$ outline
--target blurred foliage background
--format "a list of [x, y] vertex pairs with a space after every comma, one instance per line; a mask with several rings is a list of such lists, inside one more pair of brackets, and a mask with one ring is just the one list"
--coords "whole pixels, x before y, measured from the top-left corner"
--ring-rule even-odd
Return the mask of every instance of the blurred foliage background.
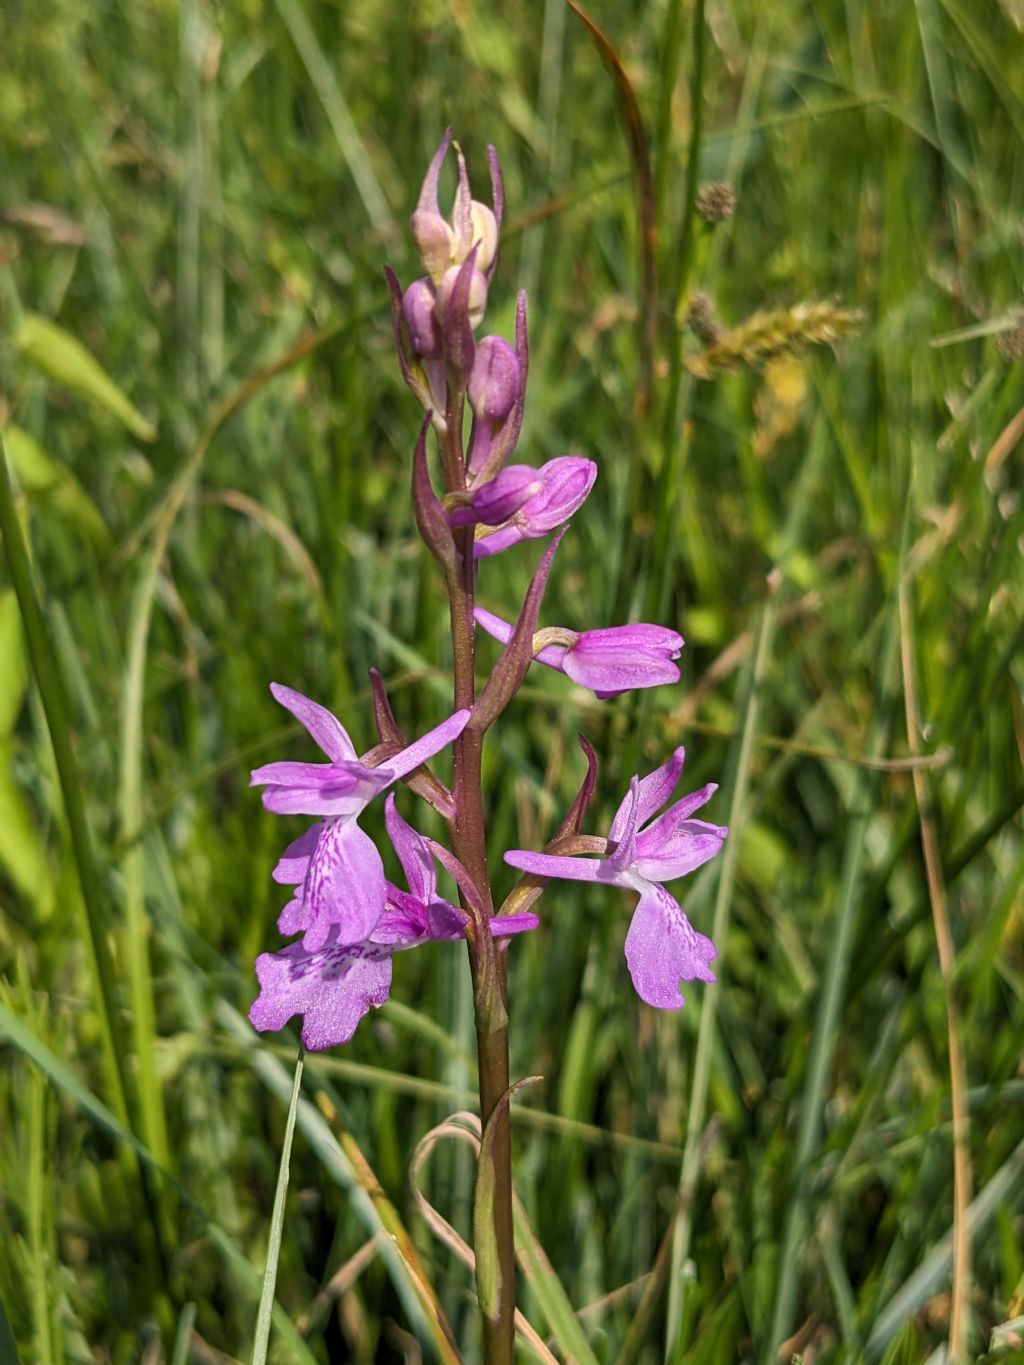
[[[513, 1072], [545, 1076], [516, 1103], [516, 1181], [527, 1213], [598, 1361], [765, 1361], [922, 1360], [941, 1350], [957, 1313], [971, 1357], [1010, 1354], [1022, 1303], [1024, 928], [1021, 497], [1024, 14], [1018, 1], [591, 3], [592, 30], [563, 0], [455, 1], [161, 0], [151, 5], [8, 0], [0, 88], [0, 392], [10, 469], [57, 669], [95, 871], [88, 899], [10, 576], [0, 579], [0, 1298], [23, 1361], [226, 1361], [249, 1353], [296, 1040], [252, 1035], [253, 956], [274, 945], [282, 895], [269, 873], [293, 826], [264, 813], [246, 781], [255, 763], [308, 749], [267, 693], [274, 678], [334, 706], [364, 748], [373, 740], [366, 668], [382, 668], [408, 734], [448, 714], [446, 624], [438, 579], [416, 539], [406, 490], [418, 409], [398, 378], [381, 263], [417, 274], [406, 225], [428, 157], [451, 122], [482, 188], [488, 140], [502, 155], [509, 213], [487, 327], [510, 336], [516, 289], [529, 290], [532, 357], [522, 460], [579, 452], [599, 461], [600, 481], [560, 551], [544, 621], [576, 628], [647, 618], [686, 635], [681, 686], [601, 704], [556, 675], [532, 676], [491, 744], [488, 767], [496, 887], [512, 886], [499, 854], [552, 832], [581, 777], [580, 729], [605, 758], [589, 828], [600, 832], [630, 777], [687, 744], [689, 787], [720, 780], [708, 817], [732, 825], [729, 853], [680, 891], [693, 921], [719, 943], [719, 985], [692, 988], [679, 1015], [656, 1015], [635, 999], [622, 956], [630, 897], [558, 883], [542, 900], [543, 928], [512, 948]], [[396, 961], [394, 997], [341, 1052], [309, 1060], [293, 1160], [272, 1359], [413, 1361], [434, 1350], [408, 1267], [418, 1255], [468, 1361], [479, 1357], [469, 1274], [416, 1215], [407, 1184], [414, 1145], [446, 1115], [473, 1102], [472, 1010], [464, 955], [444, 946]], [[419, 1179], [427, 1198], [465, 1233], [473, 1186], [468, 1152], [441, 1141]], [[534, 1265], [522, 1282], [522, 1309], [562, 1359], [573, 1336], [547, 1271]], [[971, 1273], [951, 1277], [955, 1111], [966, 1126]], [[537, 557], [528, 545], [482, 567], [481, 596], [494, 610], [514, 610]], [[713, 226], [694, 211], [699, 186], [722, 179], [736, 191], [736, 213]], [[942, 972], [935, 927], [950, 923], [952, 956]], [[964, 1075], [952, 1096], [951, 1041]]]

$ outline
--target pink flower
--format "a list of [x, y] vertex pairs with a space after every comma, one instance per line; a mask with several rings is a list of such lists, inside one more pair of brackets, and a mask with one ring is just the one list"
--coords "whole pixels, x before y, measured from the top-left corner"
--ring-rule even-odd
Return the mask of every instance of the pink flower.
[[[357, 816], [382, 791], [423, 764], [455, 739], [469, 722], [470, 710], [460, 711], [379, 767], [368, 767], [358, 756], [344, 727], [330, 711], [288, 687], [273, 683], [270, 688], [276, 700], [298, 718], [329, 759], [330, 763], [278, 762], [259, 767], [251, 775], [251, 786], [266, 786], [262, 799], [265, 808], [276, 813], [317, 815], [325, 818], [290, 846], [273, 874], [278, 881], [303, 884], [301, 895], [283, 910], [278, 926], [286, 933], [304, 931], [303, 948], [313, 953], [326, 943], [333, 927], [335, 941], [340, 944], [360, 943], [370, 935], [384, 911], [386, 896], [383, 865], [374, 843], [357, 825]], [[301, 865], [302, 877], [293, 876]]]
[[597, 476], [597, 465], [589, 459], [573, 456], [561, 456], [545, 463], [537, 472], [542, 486], [507, 522], [477, 538], [474, 547], [474, 555], [478, 558], [491, 556], [523, 540], [543, 537], [565, 523], [579, 508], [587, 498]]
[[[564, 673], [580, 685], [592, 689], [599, 698], [606, 699], [630, 690], [677, 682], [681, 674], [675, 663], [684, 644], [682, 636], [672, 630], [654, 625], [638, 624], [596, 629], [578, 633], [561, 629], [539, 632], [540, 639], [549, 634], [558, 638], [553, 642], [544, 644], [533, 654], [536, 661]], [[475, 618], [485, 631], [506, 644], [514, 629], [510, 624], [482, 608], [475, 608]]]
[[[259, 1031], [277, 1031], [296, 1015], [303, 1015], [302, 1041], [308, 1050], [321, 1050], [349, 1041], [359, 1022], [370, 1009], [382, 1005], [390, 994], [393, 954], [431, 942], [461, 939], [468, 916], [438, 895], [433, 859], [426, 841], [398, 814], [393, 794], [387, 800], [385, 819], [389, 834], [405, 873], [409, 891], [386, 882], [386, 905], [372, 932], [360, 942], [342, 941], [337, 922], [331, 923], [324, 941], [311, 952], [302, 942], [294, 942], [276, 954], [264, 953], [255, 961], [260, 993], [250, 1010], [250, 1021]], [[491, 919], [491, 931], [497, 937], [506, 937], [535, 928], [539, 921], [533, 913]], [[294, 844], [277, 871], [284, 869], [288, 880], [300, 880], [311, 858]], [[359, 887], [348, 887], [346, 894], [359, 897]]]
[[681, 907], [660, 883], [688, 874], [718, 854], [729, 830], [690, 817], [718, 789], [713, 783], [680, 799], [655, 819], [650, 819], [671, 795], [682, 771], [685, 750], [678, 747], [669, 761], [641, 780], [635, 775], [609, 829], [605, 856], [598, 859], [514, 850], [505, 854], [505, 862], [523, 871], [540, 876], [608, 884], [636, 890], [640, 895], [626, 939], [625, 954], [636, 991], [645, 1002], [659, 1008], [678, 1009], [685, 1003], [678, 986], [679, 980], [715, 981], [709, 965], [718, 953], [710, 940], [694, 930]]

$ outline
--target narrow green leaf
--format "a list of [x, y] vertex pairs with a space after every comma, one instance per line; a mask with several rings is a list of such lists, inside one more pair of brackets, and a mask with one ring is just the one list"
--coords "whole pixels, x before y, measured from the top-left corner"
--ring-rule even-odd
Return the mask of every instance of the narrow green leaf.
[[19, 714], [27, 683], [27, 661], [21, 620], [16, 596], [13, 589], [8, 588], [0, 592], [0, 739], [9, 734]]
[[572, 1360], [578, 1365], [598, 1365], [598, 1361], [589, 1343], [562, 1284], [550, 1263], [528, 1220], [525, 1209], [518, 1197], [513, 1196], [513, 1210], [517, 1257], [523, 1274], [535, 1296], [554, 1342], [567, 1360]]
[[157, 430], [131, 402], [92, 355], [76, 338], [52, 321], [37, 314], [24, 313], [19, 323], [14, 342], [19, 354], [56, 382], [102, 407], [117, 419], [140, 440], [150, 442], [157, 440]]
[[304, 1051], [300, 1044], [296, 1065], [281, 1154], [277, 1184], [271, 1220], [266, 1264], [257, 1318], [253, 1352], [253, 1365], [265, 1365], [268, 1349], [277, 1273], [283, 1230], [285, 1204], [290, 1172], [290, 1158], [303, 1070]]

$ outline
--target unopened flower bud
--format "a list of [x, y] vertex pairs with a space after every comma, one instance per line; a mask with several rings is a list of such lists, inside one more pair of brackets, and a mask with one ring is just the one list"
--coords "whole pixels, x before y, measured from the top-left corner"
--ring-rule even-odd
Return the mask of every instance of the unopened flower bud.
[[489, 207], [475, 199], [471, 204], [471, 245], [479, 243], [477, 266], [486, 275], [495, 258], [498, 244], [498, 225], [495, 215]]
[[450, 128], [430, 163], [411, 222], [412, 234], [423, 264], [435, 284], [439, 284], [447, 271], [464, 263], [473, 249], [477, 249], [476, 267], [489, 279], [496, 258], [503, 205], [503, 193], [499, 163], [493, 148], [487, 148], [494, 200], [494, 208], [472, 199], [465, 159], [457, 144], [458, 182], [450, 220], [444, 218], [439, 207], [438, 188], [441, 168], [451, 142]]
[[[485, 311], [487, 299], [487, 282], [483, 274], [473, 267], [470, 277], [468, 292], [468, 320], [473, 330], [480, 325]], [[462, 268], [456, 265], [446, 271], [438, 286], [437, 293], [437, 310], [446, 327], [449, 321], [449, 313], [456, 284]]]
[[434, 289], [428, 277], [423, 277], [412, 284], [402, 297], [402, 309], [408, 327], [412, 350], [418, 356], [425, 359], [434, 359], [442, 355], [442, 339], [435, 312], [436, 297]]
[[479, 342], [468, 386], [469, 403], [477, 420], [495, 426], [507, 418], [522, 391], [521, 369], [515, 350], [509, 342], [497, 335], [487, 335]]

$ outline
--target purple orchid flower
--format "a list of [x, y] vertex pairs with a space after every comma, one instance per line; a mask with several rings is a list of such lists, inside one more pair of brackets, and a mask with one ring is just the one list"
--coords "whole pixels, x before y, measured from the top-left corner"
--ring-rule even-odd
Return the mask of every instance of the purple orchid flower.
[[[297, 941], [275, 954], [262, 954], [255, 963], [260, 993], [250, 1010], [249, 1020], [258, 1031], [276, 1031], [297, 1014], [303, 1015], [302, 1041], [313, 1052], [348, 1042], [365, 1013], [383, 1004], [390, 994], [393, 954], [430, 942], [462, 939], [468, 916], [437, 894], [435, 866], [426, 841], [398, 814], [393, 794], [387, 800], [385, 817], [389, 835], [403, 868], [410, 891], [386, 882], [386, 906], [369, 937], [357, 943], [343, 943], [336, 923], [331, 924], [325, 941], [313, 952]], [[507, 937], [538, 927], [537, 916], [526, 913], [491, 919], [492, 934]]]
[[520, 870], [539, 876], [610, 884], [636, 890], [640, 895], [624, 945], [627, 962], [637, 994], [647, 1003], [661, 1009], [679, 1009], [685, 1002], [678, 985], [680, 980], [715, 981], [709, 963], [718, 955], [713, 942], [693, 929], [681, 907], [660, 883], [692, 872], [719, 852], [728, 829], [690, 818], [718, 788], [712, 783], [678, 800], [654, 820], [650, 819], [672, 794], [683, 768], [684, 750], [680, 746], [669, 761], [642, 779], [635, 775], [609, 829], [605, 857], [597, 859], [514, 850], [505, 854], [505, 861]]
[[495, 477], [469, 490], [465, 495], [465, 503], [455, 506], [447, 515], [452, 526], [476, 524], [497, 525], [505, 521], [544, 487], [540, 471], [526, 465], [509, 465], [498, 472]]
[[524, 540], [543, 537], [565, 523], [585, 501], [596, 479], [597, 465], [584, 457], [562, 456], [547, 462], [536, 472], [543, 486], [506, 523], [478, 537], [474, 545], [474, 558], [488, 557]]
[[[534, 655], [536, 661], [563, 673], [580, 685], [592, 689], [599, 699], [609, 699], [625, 691], [677, 682], [681, 673], [673, 661], [679, 656], [685, 640], [676, 632], [656, 625], [636, 624], [585, 631], [578, 633], [560, 628], [541, 631], [535, 639], [551, 641], [540, 645]], [[493, 637], [505, 644], [511, 637], [514, 627], [487, 610], [477, 607], [474, 614], [479, 625]]]
[[300, 721], [330, 760], [329, 764], [274, 762], [252, 772], [250, 785], [267, 787], [262, 797], [265, 808], [279, 814], [304, 814], [326, 817], [289, 846], [274, 872], [275, 881], [302, 886], [301, 893], [284, 909], [278, 923], [283, 933], [304, 932], [303, 949], [314, 953], [325, 945], [333, 929], [337, 945], [359, 944], [368, 938], [384, 912], [387, 894], [382, 861], [373, 841], [358, 827], [357, 816], [382, 791], [427, 761], [461, 734], [471, 715], [465, 708], [378, 767], [368, 767], [358, 756], [344, 727], [330, 711], [286, 686], [271, 684], [272, 695]]

